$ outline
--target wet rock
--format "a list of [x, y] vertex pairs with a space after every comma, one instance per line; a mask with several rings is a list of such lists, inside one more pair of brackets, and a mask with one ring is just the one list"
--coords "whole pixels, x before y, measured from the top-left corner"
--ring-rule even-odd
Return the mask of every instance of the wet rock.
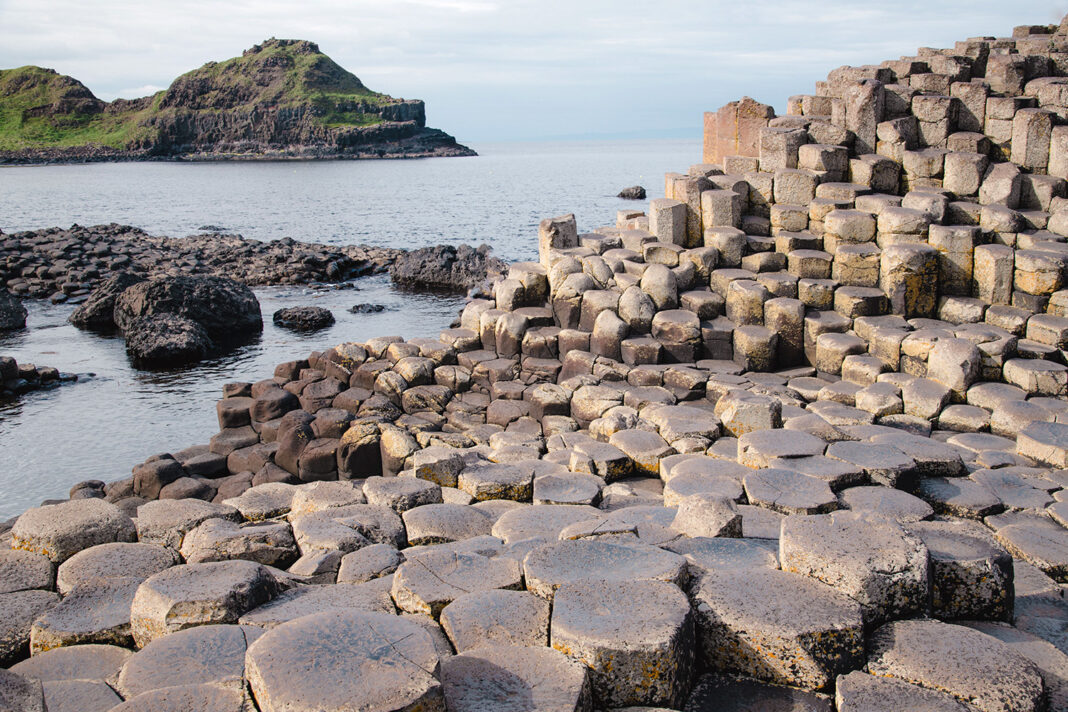
[[331, 326], [335, 321], [333, 314], [326, 308], [311, 306], [301, 306], [280, 309], [274, 312], [272, 319], [275, 325], [295, 331], [316, 331]]
[[9, 331], [23, 328], [26, 323], [27, 311], [18, 298], [5, 289], [0, 289], [0, 331]]
[[618, 193], [617, 197], [619, 198], [631, 200], [644, 200], [646, 197], [646, 192], [645, 188], [639, 185], [636, 185], [625, 188]]
[[485, 244], [477, 249], [467, 246], [440, 245], [416, 249], [398, 256], [390, 267], [390, 275], [393, 282], [407, 287], [445, 289], [456, 291], [464, 291], [483, 281], [503, 274], [506, 270], [505, 264], [497, 258], [491, 256], [491, 248]]
[[114, 313], [115, 303], [119, 295], [129, 287], [143, 280], [143, 276], [129, 272], [119, 272], [109, 277], [99, 284], [82, 304], [78, 306], [68, 319], [71, 323], [80, 328], [107, 329], [115, 328]]

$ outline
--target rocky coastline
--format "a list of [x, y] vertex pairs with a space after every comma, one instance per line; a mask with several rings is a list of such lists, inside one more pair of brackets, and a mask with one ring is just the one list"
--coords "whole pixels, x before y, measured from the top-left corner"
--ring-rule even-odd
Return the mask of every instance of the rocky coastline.
[[79, 482], [66, 500], [26, 511], [0, 537], [11, 549], [0, 552], [0, 698], [16, 709], [153, 710], [521, 710], [741, 712], [752, 709], [833, 712], [1050, 712], [1068, 707], [1068, 98], [1068, 18], [1059, 26], [1022, 26], [1006, 38], [975, 38], [876, 66], [837, 68], [813, 95], [793, 97], [787, 117], [747, 99], [706, 115], [705, 161], [665, 177], [665, 196], [582, 235], [572, 214], [541, 221], [538, 262], [512, 263], [486, 296], [469, 298], [457, 326], [424, 338], [381, 337], [335, 345], [279, 365], [260, 380], [227, 384], [215, 406], [220, 430], [209, 442], [150, 457], [117, 482]]

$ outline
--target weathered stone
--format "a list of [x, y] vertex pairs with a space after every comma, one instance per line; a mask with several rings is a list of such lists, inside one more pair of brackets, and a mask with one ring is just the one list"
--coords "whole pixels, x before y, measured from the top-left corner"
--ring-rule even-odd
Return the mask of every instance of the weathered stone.
[[1002, 642], [971, 629], [928, 620], [891, 622], [876, 631], [872, 638], [868, 669], [872, 674], [901, 680], [948, 693], [984, 712], [1041, 710], [1043, 691], [1042, 679], [1034, 665]]
[[55, 593], [37, 590], [28, 590], [0, 595], [0, 665], [10, 665], [27, 656], [30, 651], [31, 628], [34, 620], [59, 602], [59, 598]]
[[448, 709], [457, 712], [473, 712], [490, 709], [512, 712], [531, 709], [579, 712], [590, 707], [591, 693], [587, 670], [581, 663], [547, 647], [526, 647], [516, 644], [492, 643], [443, 659], [441, 665], [441, 680]]
[[180, 552], [185, 561], [190, 564], [238, 559], [284, 568], [298, 558], [297, 547], [290, 524], [282, 522], [267, 522], [242, 526], [224, 519], [213, 518], [205, 521], [187, 533], [183, 540]]
[[925, 612], [928, 604], [928, 552], [922, 541], [889, 520], [848, 512], [841, 512], [817, 517], [788, 516], [784, 521], [780, 541], [780, 556], [783, 570], [807, 575], [821, 580], [859, 603], [862, 607], [866, 622], [880, 621]]
[[768, 568], [736, 569], [708, 571], [700, 575], [692, 587], [691, 596], [696, 609], [698, 636], [705, 662], [710, 669], [739, 673], [762, 680], [809, 690], [818, 690], [829, 686], [836, 676], [861, 666], [864, 653], [864, 638], [860, 607], [852, 599], [811, 578]]
[[855, 671], [837, 678], [835, 702], [839, 712], [895, 712], [904, 706], [909, 709], [921, 709], [927, 712], [968, 712], [975, 709], [947, 693], [936, 690], [932, 690], [897, 679], [878, 676], [859, 671]]
[[977, 523], [962, 521], [935, 521], [931, 522], [914, 522], [907, 525], [908, 531], [921, 539], [929, 551], [931, 563], [931, 607], [933, 616], [945, 620], [1011, 620], [1013, 607], [1013, 569], [1011, 556], [998, 544], [988, 530]]
[[2, 550], [0, 554], [0, 594], [33, 589], [52, 589], [55, 582], [55, 570], [52, 564], [45, 556], [26, 551], [12, 550]]
[[244, 663], [246, 648], [246, 636], [241, 627], [234, 625], [208, 625], [176, 632], [151, 642], [124, 662], [116, 683], [117, 688], [127, 700], [148, 691], [169, 687], [204, 684], [216, 684], [240, 690], [244, 687]]
[[100, 499], [80, 499], [31, 509], [20, 516], [12, 528], [12, 548], [29, 551], [46, 556], [53, 562], [59, 564], [80, 551], [96, 545], [112, 542], [128, 542], [136, 540], [137, 534], [134, 522], [114, 505]]
[[42, 614], [33, 623], [30, 639], [31, 653], [36, 654], [58, 647], [91, 643], [127, 646], [132, 644], [130, 620], [132, 601], [142, 579], [117, 577], [105, 579], [92, 579], [75, 586], [64, 598], [61, 603]]
[[612, 581], [652, 580], [681, 583], [687, 567], [682, 557], [645, 544], [606, 541], [598, 539], [580, 539], [544, 545], [532, 550], [523, 560], [523, 570], [527, 590], [550, 600], [560, 586], [586, 578], [594, 578]]
[[837, 498], [826, 483], [818, 479], [790, 470], [768, 468], [758, 470], [745, 476], [743, 481], [749, 502], [785, 514], [813, 514], [830, 511], [837, 508]]
[[537, 647], [547, 645], [550, 607], [547, 600], [524, 591], [496, 589], [462, 594], [441, 610], [440, 618], [442, 627], [458, 653], [487, 645], [511, 645]]
[[630, 581], [614, 578], [607, 581], [590, 580], [563, 584], [554, 597], [551, 630], [552, 647], [580, 661], [590, 669], [594, 696], [600, 703], [616, 707], [628, 705], [679, 705], [689, 688], [693, 669], [694, 626], [689, 602], [677, 587], [669, 583], [653, 580]]
[[43, 682], [66, 680], [105, 680], [117, 675], [124, 661], [132, 655], [132, 650], [110, 645], [88, 644], [60, 648], [36, 655], [11, 667], [11, 671], [27, 678], [39, 680]]
[[439, 666], [439, 657], [430, 634], [416, 622], [392, 615], [361, 612], [329, 612], [304, 617], [273, 628], [249, 646], [245, 662], [247, 679], [259, 709], [268, 711], [312, 712], [316, 710], [349, 708], [380, 712], [421, 709], [430, 712], [443, 712], [445, 708], [441, 687], [436, 677]]
[[475, 508], [457, 504], [442, 503], [424, 505], [405, 511], [402, 516], [409, 546], [458, 541], [491, 533], [493, 519]]
[[395, 602], [400, 609], [413, 613], [420, 613], [437, 618], [449, 603], [467, 593], [497, 589], [520, 589], [523, 582], [519, 562], [501, 558], [489, 558], [475, 554], [462, 554], [445, 551], [423, 554], [402, 564], [394, 575], [392, 594]]
[[246, 561], [227, 561], [176, 566], [154, 575], [141, 584], [134, 598], [131, 611], [131, 623], [134, 640], [142, 647], [151, 641], [169, 633], [200, 625], [236, 622], [242, 614], [274, 597], [279, 589], [279, 584], [272, 574], [262, 565]]
[[354, 610], [393, 614], [396, 610], [390, 596], [388, 581], [383, 580], [364, 584], [348, 584], [344, 583], [301, 586], [282, 593], [269, 602], [259, 606], [241, 616], [238, 622], [243, 626], [252, 626], [269, 629], [304, 616], [332, 611], [345, 612]]

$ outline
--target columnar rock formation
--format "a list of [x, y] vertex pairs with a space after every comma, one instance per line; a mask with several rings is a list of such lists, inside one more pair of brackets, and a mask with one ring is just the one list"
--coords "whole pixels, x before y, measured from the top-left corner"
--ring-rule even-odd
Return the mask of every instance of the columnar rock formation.
[[979, 39], [875, 67], [837, 69], [814, 96], [795, 99], [786, 118], [744, 100], [710, 117], [707, 162], [666, 178], [666, 197], [591, 233], [579, 234], [573, 215], [544, 220], [539, 231], [539, 262], [513, 264], [490, 298], [469, 301], [458, 324], [433, 338], [379, 338], [343, 344], [279, 366], [270, 379], [228, 385], [216, 407], [221, 431], [208, 444], [151, 457], [123, 481], [77, 485], [67, 502], [28, 511], [15, 521], [3, 567], [5, 629], [0, 694], [67, 703], [74, 695], [95, 696], [97, 709], [192, 709], [330, 710], [641, 709], [730, 710], [1058, 710], [1068, 708], [1065, 584], [1068, 580], [1068, 403], [1065, 181], [1057, 163], [1063, 107], [1052, 98], [1068, 67], [1059, 28], [1024, 27], [1011, 39]]

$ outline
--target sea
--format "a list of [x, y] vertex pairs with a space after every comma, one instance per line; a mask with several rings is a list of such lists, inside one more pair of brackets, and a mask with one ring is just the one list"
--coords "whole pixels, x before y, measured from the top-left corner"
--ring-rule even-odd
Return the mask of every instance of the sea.
[[[152, 162], [0, 167], [0, 229], [7, 233], [57, 226], [117, 223], [135, 226], [155, 235], [186, 236], [211, 228], [265, 241], [287, 237], [310, 242], [413, 248], [438, 244], [490, 245], [496, 255], [508, 261], [537, 259], [537, 223], [544, 218], [574, 212], [580, 232], [615, 223], [617, 210], [643, 208], [645, 203], [618, 199], [615, 194], [632, 184], [645, 186], [649, 199], [663, 196], [664, 172], [685, 170], [701, 160], [700, 140], [696, 138], [612, 141], [576, 141], [474, 144], [478, 157], [364, 161]], [[108, 481], [129, 477], [132, 467], [152, 455], [206, 443], [219, 428], [214, 407], [225, 383], [270, 378], [275, 365], [345, 341], [361, 341], [381, 335], [434, 336], [454, 320], [466, 301], [463, 295], [406, 291], [394, 287], [386, 275], [361, 278], [335, 288], [285, 287], [255, 288], [266, 323], [261, 337], [227, 354], [181, 369], [145, 372], [130, 364], [121, 338], [77, 330], [66, 321], [75, 306], [28, 299], [28, 328], [0, 334], [0, 354], [79, 375], [74, 383], [0, 402], [0, 521], [49, 499], [66, 498], [72, 485], [89, 479]], [[325, 306], [333, 312], [337, 322], [326, 330], [304, 335], [274, 327], [270, 315], [279, 308], [303, 305]], [[357, 314], [348, 310], [355, 304], [381, 304], [383, 311]]]

